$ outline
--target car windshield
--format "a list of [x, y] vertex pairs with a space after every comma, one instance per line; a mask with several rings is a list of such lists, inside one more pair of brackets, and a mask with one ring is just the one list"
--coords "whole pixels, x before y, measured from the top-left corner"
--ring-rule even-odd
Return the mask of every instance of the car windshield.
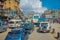
[[8, 22], [11, 24], [14, 24], [14, 22], [12, 21]]
[[45, 27], [43, 26], [48, 27], [48, 23], [41, 23], [41, 27]]

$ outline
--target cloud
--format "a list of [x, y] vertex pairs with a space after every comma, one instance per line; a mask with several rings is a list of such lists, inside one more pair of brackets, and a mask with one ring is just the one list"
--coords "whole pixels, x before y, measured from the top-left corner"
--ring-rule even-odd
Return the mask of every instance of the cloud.
[[20, 0], [20, 6], [24, 13], [34, 12], [37, 13], [42, 13], [46, 10], [48, 9], [44, 7], [42, 7], [42, 2], [39, 0]]

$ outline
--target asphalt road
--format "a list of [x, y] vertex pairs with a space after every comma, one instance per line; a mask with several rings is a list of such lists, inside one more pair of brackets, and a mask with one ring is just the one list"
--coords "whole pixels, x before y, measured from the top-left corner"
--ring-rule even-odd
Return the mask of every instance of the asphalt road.
[[5, 38], [7, 35], [9, 31], [10, 31], [12, 30], [8, 28], [6, 32], [0, 33], [0, 40], [5, 40]]
[[[38, 27], [35, 27], [34, 31], [30, 34], [28, 40], [56, 40], [51, 33], [38, 33], [37, 31]], [[7, 29], [7, 31], [2, 33], [0, 33], [0, 40], [4, 40], [7, 34], [10, 30], [11, 29]], [[52, 28], [56, 28], [55, 29], [56, 32], [60, 32], [60, 24], [54, 23], [56, 24], [51, 24]]]
[[29, 39], [27, 40], [57, 40], [50, 34], [52, 33], [41, 33], [37, 32], [38, 27], [37, 29], [36, 27], [34, 31], [30, 36], [29, 34]]

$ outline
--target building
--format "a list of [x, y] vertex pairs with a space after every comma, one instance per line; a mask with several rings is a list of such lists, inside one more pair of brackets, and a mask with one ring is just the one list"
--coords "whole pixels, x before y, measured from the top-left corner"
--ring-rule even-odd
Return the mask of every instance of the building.
[[49, 10], [48, 10], [44, 12], [45, 17], [48, 18], [52, 18], [52, 12]]
[[2, 15], [3, 17], [4, 13], [3, 15], [3, 10], [4, 2], [7, 0], [0, 0], [0, 15]]
[[60, 19], [60, 8], [58, 11], [58, 16]]
[[46, 21], [53, 22], [53, 16], [54, 10], [50, 10], [52, 9], [48, 10], [44, 12], [45, 18]]
[[15, 0], [6, 0], [4, 3], [4, 9], [8, 9], [9, 8], [15, 10], [16, 10], [16, 8], [20, 9], [20, 5], [19, 1]]
[[18, 16], [20, 12], [20, 0], [6, 0], [4, 3], [4, 5], [3, 10], [4, 8], [5, 15], [10, 17], [10, 16], [14, 17], [18, 17]]
[[22, 14], [23, 16], [25, 15], [21, 12], [20, 7], [20, 0], [1, 0], [0, 5], [0, 15], [2, 15], [3, 17], [3, 15], [8, 17], [9, 18], [21, 18]]
[[1, 17], [0, 21], [2, 19], [6, 20], [7, 18], [4, 14], [3, 9], [4, 11], [3, 6], [4, 8], [4, 2], [7, 0], [0, 0], [0, 19]]

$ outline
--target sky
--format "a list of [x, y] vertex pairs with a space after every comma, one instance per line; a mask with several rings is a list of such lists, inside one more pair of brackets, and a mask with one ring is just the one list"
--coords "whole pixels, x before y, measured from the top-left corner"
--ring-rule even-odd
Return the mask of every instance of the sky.
[[50, 9], [58, 10], [60, 7], [60, 0], [39, 0], [42, 1], [42, 5], [43, 7], [47, 7], [48, 9], [52, 8]]
[[60, 3], [59, 5], [60, 1], [60, 0], [20, 0], [20, 4], [21, 10], [25, 13], [29, 13], [33, 12], [38, 13], [45, 13], [43, 12], [51, 8], [55, 10], [58, 10], [56, 9], [60, 8]]

